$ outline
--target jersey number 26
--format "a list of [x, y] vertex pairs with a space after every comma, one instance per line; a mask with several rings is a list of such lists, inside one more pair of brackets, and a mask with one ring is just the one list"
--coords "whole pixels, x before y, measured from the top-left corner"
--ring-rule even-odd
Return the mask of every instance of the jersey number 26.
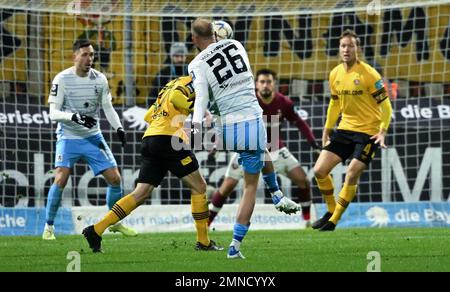
[[[227, 71], [221, 72], [220, 71], [228, 67], [228, 61], [229, 62], [234, 72], [237, 74], [248, 71], [248, 69], [241, 55], [238, 54], [234, 56], [231, 56], [230, 53], [231, 50], [237, 50], [236, 44], [231, 44], [223, 49], [222, 52], [226, 55], [224, 56], [220, 51], [207, 60], [207, 62], [210, 67], [214, 67], [213, 72], [219, 84], [221, 84], [225, 81], [232, 77], [233, 75], [232, 71], [228, 69]], [[242, 68], [238, 68], [239, 60], [241, 65], [242, 63]], [[220, 60], [216, 65], [215, 60]]]

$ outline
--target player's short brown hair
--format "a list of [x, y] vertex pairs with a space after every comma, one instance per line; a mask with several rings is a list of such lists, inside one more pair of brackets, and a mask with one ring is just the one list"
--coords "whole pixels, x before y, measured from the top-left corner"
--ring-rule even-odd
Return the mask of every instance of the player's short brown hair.
[[91, 40], [85, 39], [79, 39], [75, 41], [73, 45], [73, 52], [75, 52], [79, 50], [79, 49], [83, 47], [87, 47], [91, 45], [92, 45], [90, 41]]
[[339, 41], [344, 38], [347, 37], [351, 37], [355, 38], [357, 46], [360, 47], [360, 39], [358, 35], [352, 30], [350, 29], [345, 29], [347, 30], [343, 31], [339, 39]]
[[261, 69], [256, 72], [255, 81], [257, 81], [260, 75], [272, 75], [273, 79], [275, 80], [277, 79], [277, 75], [276, 74], [273, 70], [264, 68], [265, 69]]

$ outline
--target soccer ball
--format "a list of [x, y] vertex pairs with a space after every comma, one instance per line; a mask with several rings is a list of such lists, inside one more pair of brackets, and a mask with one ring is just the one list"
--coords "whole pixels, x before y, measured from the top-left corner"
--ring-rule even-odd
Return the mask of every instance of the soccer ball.
[[233, 31], [230, 25], [226, 22], [221, 20], [216, 20], [218, 21], [213, 21], [213, 29], [216, 40], [217, 41], [224, 39], [231, 39], [233, 36]]

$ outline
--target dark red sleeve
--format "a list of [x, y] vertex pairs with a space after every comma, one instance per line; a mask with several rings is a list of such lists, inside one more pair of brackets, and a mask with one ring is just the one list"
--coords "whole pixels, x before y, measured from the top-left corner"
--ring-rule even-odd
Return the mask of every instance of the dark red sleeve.
[[291, 100], [286, 97], [285, 98], [285, 102], [283, 108], [283, 116], [285, 116], [287, 120], [291, 122], [296, 124], [297, 127], [302, 134], [307, 140], [309, 144], [313, 147], [318, 147], [318, 145], [316, 141], [316, 139], [309, 125], [295, 112], [294, 108], [294, 104]]

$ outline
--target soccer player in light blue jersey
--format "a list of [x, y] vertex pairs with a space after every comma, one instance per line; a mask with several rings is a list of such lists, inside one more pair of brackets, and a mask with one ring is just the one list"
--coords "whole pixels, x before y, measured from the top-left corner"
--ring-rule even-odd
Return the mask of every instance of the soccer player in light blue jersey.
[[[42, 236], [43, 240], [55, 240], [54, 222], [61, 200], [63, 190], [67, 183], [73, 166], [80, 159], [86, 161], [95, 175], [102, 174], [108, 184], [106, 197], [108, 207], [111, 208], [123, 195], [120, 176], [115, 159], [102, 134], [98, 123], [100, 106], [102, 107], [107, 119], [111, 125], [115, 129], [123, 147], [126, 143], [126, 136], [118, 115], [111, 103], [112, 98], [109, 89], [108, 81], [102, 73], [92, 68], [94, 56], [94, 50], [89, 40], [77, 40], [73, 46], [73, 56], [74, 66], [67, 69], [56, 75], [53, 81], [49, 98], [50, 118], [58, 123], [56, 132], [57, 136], [55, 162], [55, 179], [49, 191], [46, 208], [46, 222]], [[136, 231], [119, 223], [109, 229], [114, 232], [120, 232], [127, 236], [136, 236]]]
[[[223, 149], [238, 152], [240, 156], [239, 163], [243, 166], [244, 174], [244, 193], [239, 206], [233, 230], [233, 239], [228, 250], [228, 258], [234, 259], [245, 258], [240, 251], [240, 245], [248, 230], [256, 199], [256, 193], [260, 171], [264, 168], [264, 179], [272, 195], [272, 199], [277, 209], [286, 213], [294, 213], [300, 210], [300, 206], [283, 195], [279, 188], [273, 166], [266, 149], [267, 139], [266, 129], [262, 116], [263, 112], [256, 97], [254, 80], [246, 50], [240, 42], [232, 39], [223, 39], [216, 42], [213, 31], [213, 26], [210, 21], [199, 18], [194, 21], [191, 27], [193, 44], [201, 51], [188, 66], [188, 70], [193, 80], [196, 97], [192, 121], [194, 134], [200, 131], [203, 117], [208, 106], [214, 118], [218, 142], [218, 151]], [[268, 161], [264, 162], [265, 152], [267, 155]]]

